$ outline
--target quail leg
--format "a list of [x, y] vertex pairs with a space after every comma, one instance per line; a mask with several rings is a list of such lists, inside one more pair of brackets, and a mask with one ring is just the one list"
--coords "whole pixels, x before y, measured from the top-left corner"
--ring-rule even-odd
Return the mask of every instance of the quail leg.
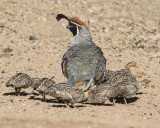
[[43, 97], [43, 101], [45, 101], [46, 100], [44, 92], [42, 95]]
[[68, 105], [72, 108], [75, 108], [75, 106], [72, 100], [70, 101], [70, 105]]
[[115, 106], [115, 102], [116, 102], [115, 98], [113, 98], [113, 106]]
[[15, 92], [17, 96], [19, 95], [21, 88], [16, 88], [15, 86]]
[[71, 107], [69, 108], [74, 108], [75, 107], [74, 103], [72, 99], [71, 99], [66, 102], [67, 104], [67, 106]]
[[128, 104], [125, 96], [123, 99], [126, 105], [127, 104]]

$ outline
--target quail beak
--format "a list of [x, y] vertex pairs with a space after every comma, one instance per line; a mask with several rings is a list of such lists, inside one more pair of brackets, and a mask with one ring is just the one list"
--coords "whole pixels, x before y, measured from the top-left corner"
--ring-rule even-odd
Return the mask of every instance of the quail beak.
[[69, 25], [65, 28], [69, 29], [73, 26]]

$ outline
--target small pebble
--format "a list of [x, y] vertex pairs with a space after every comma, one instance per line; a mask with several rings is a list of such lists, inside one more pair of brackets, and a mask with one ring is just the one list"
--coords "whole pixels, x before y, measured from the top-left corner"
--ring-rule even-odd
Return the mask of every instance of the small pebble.
[[152, 86], [150, 87], [154, 89], [155, 87], [155, 85], [150, 85]]
[[11, 58], [9, 57], [13, 56], [13, 54], [5, 53], [1, 54], [0, 53], [0, 58], [4, 57], [7, 58]]
[[5, 73], [4, 69], [3, 71], [2, 69], [2, 73]]
[[37, 102], [35, 104], [36, 106], [40, 104], [41, 103]]
[[38, 38], [36, 36], [32, 35], [29, 37], [29, 40], [38, 40]]
[[3, 50], [6, 54], [6, 52], [10, 52], [14, 51], [10, 48], [6, 48]]
[[6, 26], [4, 23], [0, 22], [0, 28], [2, 28]]
[[10, 99], [10, 102], [14, 103], [13, 99]]

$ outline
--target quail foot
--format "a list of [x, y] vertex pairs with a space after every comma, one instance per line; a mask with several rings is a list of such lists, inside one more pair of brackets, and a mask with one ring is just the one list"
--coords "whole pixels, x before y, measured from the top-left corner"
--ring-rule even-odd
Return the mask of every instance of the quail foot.
[[37, 91], [43, 96], [43, 100], [47, 99], [45, 98], [45, 94], [44, 93], [47, 88], [52, 85], [55, 85], [55, 80], [54, 82], [53, 76], [51, 79], [47, 78], [43, 78], [38, 80], [36, 83], [32, 85], [32, 88]]
[[59, 83], [57, 84], [55, 85], [57, 86], [50, 86], [47, 90], [46, 88], [45, 94], [51, 95], [52, 96], [58, 99], [62, 99], [65, 102], [72, 107], [74, 107], [74, 103], [80, 103], [86, 100], [87, 100], [88, 96], [88, 93], [87, 92], [83, 92], [82, 89], [79, 89], [79, 85], [71, 86], [66, 83]]
[[92, 37], [88, 28], [83, 21], [76, 17], [72, 17], [70, 18], [62, 14], [58, 14], [56, 18], [58, 21], [62, 19], [66, 19], [68, 21], [68, 25], [67, 27], [71, 32], [73, 35], [73, 37], [71, 41], [71, 45], [70, 47], [63, 56], [61, 64], [62, 70], [63, 73], [66, 78], [67, 76], [67, 84], [74, 86], [77, 82], [81, 81], [85, 83], [85, 88], [83, 88], [83, 92], [84, 91], [96, 84], [100, 84], [103, 79], [105, 70], [106, 68], [106, 60], [100, 47], [96, 46], [96, 44], [92, 41]]
[[24, 89], [29, 87], [35, 82], [36, 78], [34, 79], [33, 77], [33, 79], [28, 75], [24, 73], [18, 73], [16, 74], [9, 79], [6, 83], [7, 88], [8, 87], [12, 87], [15, 88], [15, 91], [18, 96], [20, 92], [23, 87]]

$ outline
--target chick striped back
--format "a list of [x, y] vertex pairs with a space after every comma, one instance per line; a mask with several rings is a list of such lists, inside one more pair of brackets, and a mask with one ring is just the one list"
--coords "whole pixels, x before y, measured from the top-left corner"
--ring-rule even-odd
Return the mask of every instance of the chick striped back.
[[117, 70], [119, 71], [114, 71], [108, 75], [108, 80], [106, 81], [108, 85], [109, 83], [112, 87], [116, 88], [117, 92], [117, 96], [127, 97], [128, 96], [134, 95], [140, 88], [140, 83], [137, 81], [135, 76], [131, 73], [130, 69], [126, 68], [125, 69]]
[[32, 86], [34, 90], [36, 90], [41, 93], [44, 93], [47, 88], [52, 85], [55, 85], [55, 81], [51, 79], [47, 78], [43, 78], [39, 80]]
[[54, 86], [50, 86], [47, 90], [46, 88], [45, 94], [48, 94], [56, 98], [59, 98], [64, 100], [64, 101], [68, 100], [66, 101], [70, 100], [75, 103], [77, 102], [81, 102], [85, 100], [84, 94], [81, 89], [76, 88], [75, 86], [71, 86], [66, 83], [59, 83]]
[[18, 88], [27, 88], [32, 85], [32, 80], [30, 76], [24, 73], [18, 73], [16, 74], [9, 79], [6, 84], [7, 87], [11, 87], [10, 86]]

